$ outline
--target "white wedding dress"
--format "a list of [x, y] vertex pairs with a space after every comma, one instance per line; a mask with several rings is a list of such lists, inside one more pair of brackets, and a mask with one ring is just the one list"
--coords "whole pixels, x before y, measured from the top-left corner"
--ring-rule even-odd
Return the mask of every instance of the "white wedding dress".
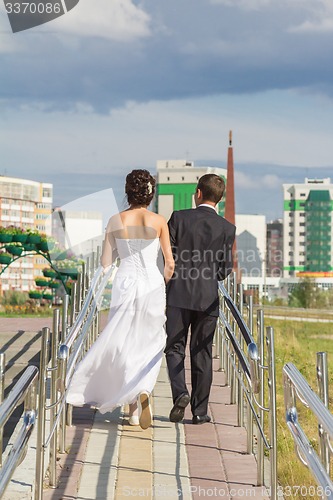
[[165, 286], [163, 277], [157, 265], [157, 258], [160, 247], [159, 238], [153, 239], [116, 239], [118, 252], [121, 262], [113, 282], [110, 310], [107, 325], [76, 369], [71, 382], [67, 398], [67, 402], [75, 406], [89, 405], [98, 408], [100, 412], [104, 413], [124, 404], [135, 402], [140, 392], [145, 391], [149, 393], [153, 390], [160, 368], [166, 337], [164, 326], [165, 322]]

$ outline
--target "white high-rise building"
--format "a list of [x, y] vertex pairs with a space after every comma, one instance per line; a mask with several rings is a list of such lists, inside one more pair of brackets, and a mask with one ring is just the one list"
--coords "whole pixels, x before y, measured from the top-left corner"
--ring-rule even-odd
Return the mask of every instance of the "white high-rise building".
[[53, 231], [53, 235], [63, 248], [72, 250], [75, 255], [83, 257], [96, 250], [99, 245], [101, 248], [104, 235], [103, 220], [103, 214], [97, 210], [76, 210], [64, 209], [57, 207], [54, 211], [52, 217]]
[[284, 236], [284, 277], [302, 277], [325, 278], [333, 277], [333, 257], [332, 253], [333, 233], [332, 229], [333, 193], [333, 186], [329, 178], [319, 179], [312, 179], [306, 178], [304, 184], [284, 184], [284, 222], [283, 226]]
[[241, 272], [242, 278], [249, 277], [260, 277], [264, 275], [265, 269], [266, 239], [266, 219], [264, 215], [240, 214], [236, 214], [236, 243], [238, 264]]

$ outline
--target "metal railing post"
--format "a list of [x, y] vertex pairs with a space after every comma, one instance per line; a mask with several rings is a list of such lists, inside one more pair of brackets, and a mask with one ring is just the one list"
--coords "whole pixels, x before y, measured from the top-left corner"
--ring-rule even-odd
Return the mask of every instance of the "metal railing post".
[[[223, 330], [222, 330], [224, 327], [222, 322], [219, 318], [220, 323], [221, 333], [221, 340], [222, 344], [221, 351], [222, 352], [221, 357], [222, 370], [224, 370], [225, 374], [225, 379], [227, 382], [228, 378], [228, 366], [227, 345], [227, 337], [223, 334]], [[226, 317], [227, 317], [227, 310], [226, 305], [224, 299], [222, 299], [222, 309]]]
[[84, 294], [83, 296], [84, 290], [84, 274], [79, 272], [77, 282], [76, 296], [76, 300], [75, 304], [76, 316], [79, 311], [80, 311], [83, 299], [84, 299]]
[[[228, 355], [226, 358], [226, 381], [228, 386], [231, 386], [231, 363], [230, 358]], [[227, 291], [230, 296], [231, 294], [231, 277], [232, 276], [228, 275], [227, 280]], [[227, 309], [227, 315], [226, 315], [228, 323], [230, 324], [231, 313], [230, 312], [229, 308], [225, 308]]]
[[83, 299], [84, 300], [86, 288], [87, 274], [86, 268], [87, 269], [86, 263], [83, 263], [82, 266], [82, 271], [80, 285], [80, 306]]
[[[323, 402], [326, 408], [329, 408], [329, 401], [328, 378], [328, 373], [327, 352], [317, 352], [317, 361], [316, 365], [317, 377], [319, 392], [319, 396]], [[324, 430], [322, 424], [318, 424], [318, 429], [320, 444], [320, 454], [321, 460], [324, 466], [327, 473], [330, 474], [330, 457], [329, 450], [327, 444], [328, 437], [326, 432]]]
[[[53, 323], [51, 335], [51, 378], [50, 401], [50, 429], [52, 429], [56, 419], [57, 413], [57, 390], [56, 386], [57, 382], [57, 350], [59, 338], [60, 309], [55, 309], [53, 312]], [[55, 431], [51, 437], [50, 446], [50, 463], [49, 467], [50, 471], [49, 484], [52, 488], [56, 486], [56, 466], [57, 444], [57, 432]]]
[[[230, 368], [230, 403], [232, 404], [236, 404], [236, 397], [237, 391], [236, 393], [237, 386], [236, 388], [237, 380], [235, 369], [230, 361], [229, 370]], [[236, 279], [237, 277], [236, 272], [232, 272], [232, 299], [235, 304], [236, 304], [237, 296], [237, 283]], [[233, 352], [231, 355], [234, 361], [235, 362], [236, 362], [236, 358]], [[233, 325], [235, 325], [235, 322], [233, 318]]]
[[248, 295], [247, 297], [248, 301], [248, 326], [251, 333], [252, 335], [253, 333], [253, 297], [252, 295]]
[[[257, 445], [258, 449], [257, 466], [257, 485], [261, 487], [264, 483], [264, 442], [261, 434], [258, 428], [257, 433]], [[264, 313], [262, 309], [257, 311], [257, 320], [259, 352], [260, 360], [260, 365], [263, 366], [264, 364]], [[265, 391], [264, 386], [264, 369], [260, 367], [259, 373], [260, 381], [259, 404], [264, 408], [264, 395]], [[262, 428], [264, 427], [264, 410], [261, 408], [259, 408], [259, 418]]]
[[[238, 426], [244, 426], [244, 394], [243, 389], [240, 382], [237, 377], [238, 404]], [[243, 307], [244, 293], [244, 289], [243, 284], [238, 284], [238, 290], [239, 304], [238, 306], [240, 314], [243, 315]], [[241, 332], [239, 329], [239, 340], [241, 348], [243, 349], [244, 345], [243, 337]], [[239, 366], [239, 361], [237, 364], [239, 368], [239, 372], [241, 375], [241, 370]], [[248, 411], [247, 414], [248, 417]]]
[[86, 261], [86, 277], [85, 281], [86, 289], [88, 289], [90, 285], [90, 278], [91, 264], [91, 260], [90, 256], [87, 256]]
[[[246, 410], [247, 414], [247, 453], [249, 454], [253, 454], [253, 417], [251, 408], [249, 402], [247, 402]], [[253, 403], [253, 397], [251, 392], [249, 396], [251, 403]]]
[[96, 268], [96, 253], [93, 249], [92, 253], [91, 262], [91, 276], [93, 276], [95, 272]]
[[61, 344], [65, 342], [66, 335], [67, 331], [68, 321], [68, 311], [69, 301], [69, 297], [66, 293], [63, 299], [62, 310], [62, 321], [60, 341]]
[[40, 357], [39, 389], [38, 402], [37, 434], [36, 455], [36, 475], [35, 496], [35, 500], [42, 500], [43, 492], [44, 468], [44, 457], [45, 451], [44, 447], [45, 433], [45, 414], [46, 392], [47, 367], [48, 363], [48, 348], [50, 333], [50, 329], [45, 326], [42, 330], [42, 341]]
[[[247, 403], [247, 420], [248, 424], [247, 429], [247, 449], [248, 453], [253, 454], [253, 416], [249, 403]], [[254, 296], [250, 295], [247, 297], [248, 301], [248, 326], [251, 334], [253, 335], [253, 297]], [[252, 404], [253, 400], [252, 394], [250, 396], [251, 402]]]
[[[77, 291], [79, 287], [78, 288], [78, 283], [79, 282], [75, 281], [72, 283], [71, 292], [71, 298], [70, 302], [71, 306], [70, 312], [71, 310], [70, 320], [70, 324], [73, 325], [75, 320], [76, 314], [76, 313]], [[81, 274], [79, 272], [78, 276], [78, 279], [80, 279]]]
[[[1, 352], [0, 355], [0, 405], [4, 400], [5, 378], [5, 353]], [[3, 427], [1, 427], [0, 430], [0, 467], [2, 467], [2, 460], [3, 440]]]
[[271, 481], [271, 500], [277, 500], [277, 433], [276, 410], [276, 378], [275, 361], [274, 338], [274, 331], [272, 327], [266, 327], [266, 339], [268, 358], [268, 374], [269, 396], [269, 404], [270, 412], [269, 410], [270, 434], [270, 459]]
[[215, 346], [215, 352], [214, 357], [215, 359], [219, 359], [220, 358], [219, 345], [219, 336], [218, 323], [217, 321], [214, 334], [213, 347]]
[[[58, 389], [63, 395], [66, 390], [66, 380], [67, 370], [68, 356], [69, 352], [67, 346], [63, 345], [59, 348], [58, 358], [59, 374], [58, 385]], [[66, 404], [65, 402], [61, 412], [59, 428], [59, 451], [61, 454], [65, 453], [66, 431]]]
[[99, 244], [96, 249], [96, 268], [98, 268], [100, 264], [101, 251], [101, 247]]
[[224, 371], [224, 360], [223, 356], [224, 354], [223, 344], [222, 327], [220, 319], [218, 317], [217, 324], [217, 335], [219, 339], [218, 345], [219, 365], [218, 371]]

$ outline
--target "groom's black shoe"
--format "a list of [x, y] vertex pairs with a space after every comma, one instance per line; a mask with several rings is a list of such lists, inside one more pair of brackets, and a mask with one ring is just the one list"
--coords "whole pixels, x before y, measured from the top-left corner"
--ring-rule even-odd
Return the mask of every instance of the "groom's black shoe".
[[196, 424], [197, 425], [207, 423], [211, 421], [211, 417], [207, 415], [200, 416], [196, 415], [194, 415], [192, 419], [192, 424]]
[[179, 422], [183, 420], [186, 406], [189, 404], [190, 400], [190, 396], [186, 393], [182, 393], [181, 395], [176, 398], [173, 408], [172, 408], [170, 413], [169, 418], [170, 421], [175, 423]]

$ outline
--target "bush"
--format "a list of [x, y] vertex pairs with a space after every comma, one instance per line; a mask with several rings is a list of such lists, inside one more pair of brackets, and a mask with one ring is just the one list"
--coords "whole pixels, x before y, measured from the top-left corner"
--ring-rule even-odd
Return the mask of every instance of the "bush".
[[4, 311], [5, 315], [12, 316], [34, 315], [37, 316], [52, 316], [52, 308], [46, 307], [41, 307], [36, 304], [34, 300], [31, 300], [22, 305], [17, 306], [7, 305], [4, 307]]
[[22, 305], [26, 302], [28, 298], [28, 294], [24, 293], [25, 292], [18, 291], [12, 290], [14, 291], [5, 291], [1, 300], [1, 304], [5, 306], [9, 305], [14, 306], [18, 306]]
[[333, 299], [332, 290], [323, 290], [318, 287], [314, 281], [308, 278], [300, 280], [298, 284], [295, 285], [291, 293], [290, 293], [288, 302], [290, 307], [309, 308], [323, 309], [330, 308], [332, 305]]

